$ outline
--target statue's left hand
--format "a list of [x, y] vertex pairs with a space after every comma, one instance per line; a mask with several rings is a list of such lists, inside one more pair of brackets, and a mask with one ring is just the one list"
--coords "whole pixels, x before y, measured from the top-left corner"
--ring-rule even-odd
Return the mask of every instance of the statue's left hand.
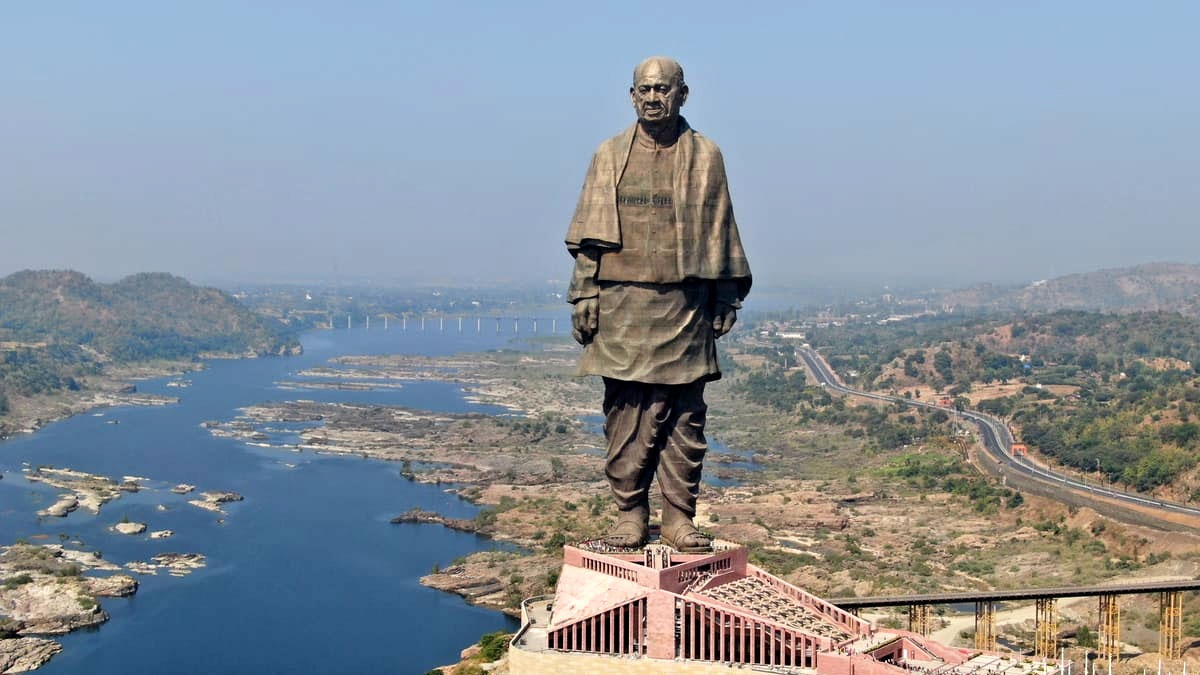
[[737, 320], [736, 311], [733, 307], [719, 305], [714, 312], [713, 325], [714, 337], [719, 338], [729, 332], [733, 327]]
[[572, 316], [572, 333], [575, 340], [582, 345], [590, 343], [598, 328], [599, 306], [597, 297], [579, 299], [573, 307]]

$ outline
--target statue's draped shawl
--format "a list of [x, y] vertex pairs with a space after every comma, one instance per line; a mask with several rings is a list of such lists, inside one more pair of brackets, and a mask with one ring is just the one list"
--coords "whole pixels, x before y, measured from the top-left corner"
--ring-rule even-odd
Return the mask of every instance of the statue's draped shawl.
[[[750, 288], [752, 278], [733, 213], [722, 155], [714, 143], [693, 130], [680, 118], [681, 131], [676, 147], [673, 191], [677, 240], [677, 263], [680, 279], [737, 280], [739, 298], [744, 298]], [[566, 237], [567, 249], [575, 256], [581, 248], [588, 246], [611, 250], [620, 249], [622, 244], [617, 204], [617, 188], [627, 163], [636, 132], [636, 124], [601, 144], [595, 154], [586, 176], [577, 207]]]

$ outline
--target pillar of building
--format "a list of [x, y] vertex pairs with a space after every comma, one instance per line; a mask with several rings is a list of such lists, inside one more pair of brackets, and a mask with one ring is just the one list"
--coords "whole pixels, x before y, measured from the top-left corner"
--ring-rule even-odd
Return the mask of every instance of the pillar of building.
[[1057, 598], [1037, 598], [1035, 602], [1035, 655], [1043, 658], [1052, 659], [1058, 657], [1057, 632]]
[[930, 605], [924, 604], [915, 604], [908, 607], [908, 629], [923, 636], [928, 636], [931, 632]]
[[1114, 594], [1099, 595], [1099, 634], [1098, 649], [1100, 658], [1108, 660], [1114, 660], [1119, 658], [1120, 652], [1119, 642], [1120, 638], [1120, 609], [1118, 596]]
[[976, 650], [993, 651], [997, 649], [995, 626], [995, 603], [991, 600], [976, 601], [975, 608], [975, 625], [974, 646]]
[[1160, 625], [1159, 630], [1159, 652], [1162, 657], [1172, 659], [1179, 659], [1182, 654], [1182, 593], [1178, 591], [1164, 591], [1159, 594]]
[[646, 613], [646, 628], [647, 644], [645, 653], [648, 658], [671, 659], [675, 657], [675, 601], [671, 596], [665, 593], [653, 593], [648, 598]]

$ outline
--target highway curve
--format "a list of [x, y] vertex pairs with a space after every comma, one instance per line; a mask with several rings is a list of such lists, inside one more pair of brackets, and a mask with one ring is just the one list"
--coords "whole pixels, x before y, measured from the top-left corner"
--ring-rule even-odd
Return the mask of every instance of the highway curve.
[[[1012, 456], [1013, 438], [1006, 424], [998, 418], [976, 411], [964, 410], [957, 413], [976, 424], [980, 432], [984, 452], [980, 456], [980, 467], [991, 475], [1002, 477], [1008, 486], [1079, 507], [1086, 507], [1124, 522], [1174, 531], [1200, 533], [1200, 508], [1120, 491], [1113, 488], [1085, 483], [1032, 462], [1028, 457]], [[900, 397], [856, 390], [845, 386], [825, 361], [814, 349], [806, 345], [795, 350], [820, 385], [839, 393], [892, 403], [899, 403], [917, 408], [942, 409], [936, 405]]]

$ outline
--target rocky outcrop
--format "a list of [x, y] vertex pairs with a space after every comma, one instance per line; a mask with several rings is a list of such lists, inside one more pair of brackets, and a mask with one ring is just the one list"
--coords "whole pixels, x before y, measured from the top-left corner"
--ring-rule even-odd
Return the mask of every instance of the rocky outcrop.
[[172, 576], [185, 576], [198, 569], [206, 567], [206, 558], [203, 554], [189, 553], [164, 553], [154, 556], [149, 562], [133, 561], [125, 564], [127, 569], [138, 574], [147, 575], [157, 575], [159, 570], [164, 570]]
[[42, 467], [26, 471], [26, 479], [32, 482], [41, 482], [61, 489], [71, 491], [70, 495], [63, 494], [57, 503], [38, 515], [63, 516], [78, 507], [82, 507], [94, 514], [99, 513], [100, 508], [106, 503], [120, 497], [123, 492], [136, 492], [141, 488], [136, 481], [124, 481], [119, 483], [107, 477], [64, 468]]
[[62, 646], [53, 640], [31, 637], [19, 637], [21, 638], [0, 639], [0, 674], [19, 673], [35, 670], [50, 660], [53, 656], [62, 651]]
[[64, 517], [69, 513], [77, 509], [79, 505], [79, 499], [73, 494], [60, 495], [56, 503], [48, 507], [37, 512], [37, 516], [48, 517]]
[[91, 595], [98, 597], [127, 597], [136, 593], [139, 585], [137, 581], [128, 575], [118, 574], [107, 577], [90, 577], [86, 579], [87, 586]]
[[457, 594], [473, 603], [498, 609], [502, 608], [501, 595], [506, 588], [506, 583], [495, 574], [472, 569], [465, 565], [455, 565], [420, 578], [422, 585]]
[[417, 506], [404, 513], [389, 520], [393, 524], [417, 523], [422, 524], [438, 524], [453, 530], [473, 533], [478, 531], [478, 527], [474, 520], [449, 518], [435, 512], [425, 511]]
[[195, 553], [163, 553], [152, 557], [152, 560], [169, 571], [172, 575], [181, 576], [202, 568], [206, 567], [206, 555]]
[[[96, 598], [128, 596], [136, 592], [138, 585], [134, 578], [121, 574], [104, 577], [82, 576], [83, 571], [113, 570], [117, 568], [94, 552], [68, 551], [57, 545], [18, 544], [0, 549], [0, 615], [6, 617], [0, 627], [0, 635], [34, 636], [64, 634], [80, 628], [95, 626], [107, 620], [108, 616], [97, 603]], [[0, 673], [21, 672], [37, 667], [59, 651], [57, 644], [49, 641], [32, 641], [18, 642], [12, 637], [0, 640]]]
[[220, 506], [226, 503], [238, 501], [242, 501], [244, 497], [238, 493], [225, 491], [208, 491], [200, 493], [201, 499], [190, 500], [188, 503], [196, 507], [224, 515], [226, 513]]
[[15, 625], [15, 632], [22, 635], [53, 635], [64, 634], [80, 628], [97, 625], [107, 620], [108, 616], [88, 593], [88, 586], [82, 578], [57, 577], [40, 574], [28, 574], [31, 580], [17, 587], [0, 592], [0, 606]]
[[129, 522], [121, 522], [114, 525], [113, 528], [116, 532], [126, 535], [133, 535], [140, 534], [146, 531], [147, 527], [145, 523]]

